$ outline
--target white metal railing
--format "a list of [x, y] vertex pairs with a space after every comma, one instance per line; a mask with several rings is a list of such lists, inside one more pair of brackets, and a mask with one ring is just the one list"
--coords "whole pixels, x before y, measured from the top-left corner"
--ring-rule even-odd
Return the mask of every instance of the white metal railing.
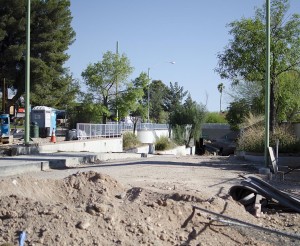
[[[98, 138], [102, 137], [109, 138], [120, 137], [122, 132], [129, 131], [133, 131], [134, 127], [132, 123], [126, 123], [123, 122], [119, 123], [97, 124], [81, 123], [77, 123], [77, 139]], [[136, 130], [163, 130], [168, 129], [169, 125], [167, 124], [142, 123], [138, 123], [136, 126]]]
[[107, 138], [120, 137], [121, 133], [121, 130], [120, 125], [116, 124], [95, 124], [81, 123], [77, 123], [77, 139], [94, 138], [104, 137]]

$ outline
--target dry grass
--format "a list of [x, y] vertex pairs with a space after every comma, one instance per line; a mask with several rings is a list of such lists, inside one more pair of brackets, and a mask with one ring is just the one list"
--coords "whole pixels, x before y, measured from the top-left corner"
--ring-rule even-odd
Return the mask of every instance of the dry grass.
[[[237, 147], [240, 150], [251, 152], [264, 152], [265, 140], [265, 130], [263, 126], [259, 125], [253, 126], [248, 128], [242, 133], [238, 140]], [[270, 146], [275, 147], [276, 145], [276, 140], [279, 140], [279, 153], [296, 153], [300, 152], [300, 141], [296, 137], [291, 130], [289, 126], [280, 126], [275, 129], [275, 133], [270, 135]]]

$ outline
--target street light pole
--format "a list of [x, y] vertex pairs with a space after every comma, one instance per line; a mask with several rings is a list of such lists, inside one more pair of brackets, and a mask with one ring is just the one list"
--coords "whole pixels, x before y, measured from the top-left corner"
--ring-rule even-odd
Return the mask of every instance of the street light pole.
[[148, 82], [147, 95], [148, 93], [147, 98], [147, 123], [149, 123], [150, 109], [150, 66], [148, 69], [148, 74], [147, 72], [148, 76]]
[[269, 141], [269, 137], [270, 117], [270, 67], [270, 0], [266, 0], [266, 68], [265, 89], [265, 150], [264, 152], [265, 166], [268, 167], [269, 157], [268, 153]]
[[25, 90], [25, 130], [24, 141], [25, 145], [29, 144], [30, 137], [29, 135], [30, 107], [30, 23], [31, 1], [27, 0], [27, 17], [26, 36], [26, 61]]
[[[150, 69], [152, 68], [148, 67], [148, 73], [147, 71], [148, 78], [148, 82], [147, 95], [148, 93], [147, 98], [147, 123], [150, 123]], [[166, 63], [175, 64], [175, 62], [174, 61], [170, 61]]]

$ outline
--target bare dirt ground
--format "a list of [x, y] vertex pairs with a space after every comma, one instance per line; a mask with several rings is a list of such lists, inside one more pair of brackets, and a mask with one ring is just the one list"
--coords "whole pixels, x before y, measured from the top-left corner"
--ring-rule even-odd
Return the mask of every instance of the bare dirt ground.
[[[300, 236], [300, 215], [295, 213], [280, 213], [273, 211], [264, 214], [260, 218], [256, 218], [245, 210], [243, 206], [232, 199], [228, 194], [229, 188], [240, 182], [239, 175], [253, 175], [257, 173], [257, 169], [251, 164], [228, 157], [206, 157], [188, 156], [184, 157], [166, 156], [157, 156], [136, 160], [125, 160], [106, 162], [101, 162], [75, 169], [49, 171], [4, 178], [0, 180], [0, 244], [9, 243], [13, 245], [18, 245], [18, 234], [22, 231], [26, 231], [26, 238], [25, 245], [208, 245], [300, 245], [300, 240], [281, 235], [226, 222], [209, 213], [198, 210], [193, 211], [192, 206], [198, 207], [247, 222], [262, 227]], [[274, 186], [296, 194], [300, 194], [300, 172], [296, 171], [286, 175], [284, 182], [273, 182]]]

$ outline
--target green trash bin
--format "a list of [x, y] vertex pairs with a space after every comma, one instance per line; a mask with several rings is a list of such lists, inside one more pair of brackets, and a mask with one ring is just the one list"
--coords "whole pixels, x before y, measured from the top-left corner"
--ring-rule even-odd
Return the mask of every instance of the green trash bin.
[[38, 122], [32, 122], [30, 126], [30, 137], [34, 138], [38, 138], [39, 136], [39, 127], [37, 123]]

